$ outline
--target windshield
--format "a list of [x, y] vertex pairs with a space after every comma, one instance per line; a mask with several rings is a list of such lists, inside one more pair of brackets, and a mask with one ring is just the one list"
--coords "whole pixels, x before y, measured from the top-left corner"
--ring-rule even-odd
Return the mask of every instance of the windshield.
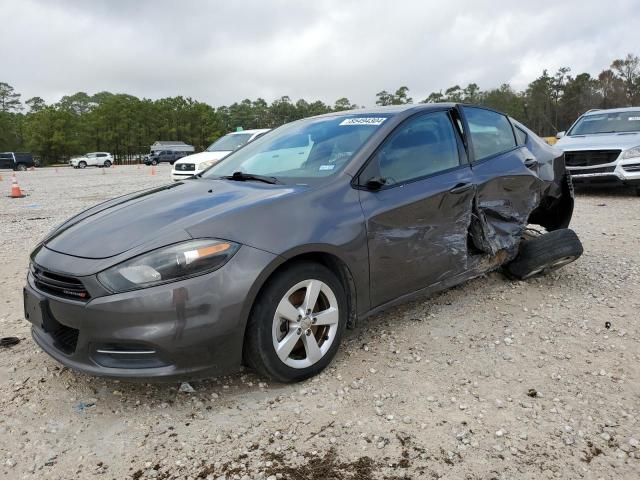
[[246, 134], [228, 134], [222, 137], [208, 147], [206, 151], [212, 152], [219, 151], [233, 151], [237, 149], [241, 146], [247, 143], [250, 139], [252, 135], [250, 132]]
[[617, 112], [587, 115], [580, 118], [574, 127], [570, 130], [569, 135], [583, 135], [603, 133], [617, 133], [636, 132], [640, 131], [640, 110], [635, 111]]
[[324, 177], [337, 173], [348, 162], [364, 143], [389, 117], [388, 115], [357, 115], [353, 114], [327, 117], [303, 119], [283, 126], [253, 142], [237, 152], [232, 154], [205, 172], [202, 177], [211, 178], [231, 175], [236, 172], [281, 178], [308, 179]]

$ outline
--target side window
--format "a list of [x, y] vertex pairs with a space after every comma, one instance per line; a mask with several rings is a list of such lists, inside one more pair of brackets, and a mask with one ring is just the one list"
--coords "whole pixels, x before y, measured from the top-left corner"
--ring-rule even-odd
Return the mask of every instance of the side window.
[[507, 151], [516, 147], [516, 142], [511, 124], [505, 116], [492, 111], [478, 108], [468, 107], [463, 107], [466, 119], [469, 126], [469, 132], [473, 145], [473, 149], [476, 161]]
[[408, 181], [460, 166], [456, 137], [448, 112], [441, 111], [423, 115], [409, 120], [402, 125], [388, 139], [376, 155], [376, 159], [381, 176], [386, 179], [386, 184], [391, 185]]

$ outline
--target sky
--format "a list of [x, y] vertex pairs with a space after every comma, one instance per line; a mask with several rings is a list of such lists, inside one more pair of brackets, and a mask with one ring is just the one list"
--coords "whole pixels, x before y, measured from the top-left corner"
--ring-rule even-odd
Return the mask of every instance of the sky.
[[542, 70], [570, 66], [573, 73], [588, 72], [594, 75], [628, 53], [640, 53], [640, 0], [518, 0], [461, 0], [453, 1], [409, 0], [260, 0], [227, 1], [207, 0], [0, 0], [0, 82], [10, 83], [24, 100], [37, 95], [49, 103], [79, 91], [125, 93], [152, 99], [182, 95], [217, 106], [260, 97], [270, 102], [284, 95], [330, 103], [343, 96], [360, 105], [374, 106], [377, 92], [407, 85], [415, 102], [424, 99], [430, 92], [475, 82], [484, 90], [507, 82], [519, 90], [541, 74]]

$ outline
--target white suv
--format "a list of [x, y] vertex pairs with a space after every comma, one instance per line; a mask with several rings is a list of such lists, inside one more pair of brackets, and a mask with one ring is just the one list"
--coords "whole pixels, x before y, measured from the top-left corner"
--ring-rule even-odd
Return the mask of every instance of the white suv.
[[105, 167], [108, 168], [113, 164], [113, 157], [110, 153], [106, 152], [91, 152], [93, 153], [88, 153], [83, 156], [79, 157], [72, 158], [69, 163], [75, 168], [79, 168], [83, 169], [89, 166]]
[[173, 181], [178, 181], [200, 173], [216, 163], [237, 149], [261, 136], [271, 129], [254, 129], [252, 130], [246, 130], [230, 133], [222, 137], [212, 144], [203, 152], [184, 157], [174, 163], [171, 174]]
[[625, 185], [635, 187], [636, 193], [640, 196], [640, 107], [630, 107], [604, 110], [591, 110], [580, 116], [567, 132], [558, 132], [559, 141], [554, 145], [564, 151], [566, 165], [575, 184], [583, 183], [607, 185]]

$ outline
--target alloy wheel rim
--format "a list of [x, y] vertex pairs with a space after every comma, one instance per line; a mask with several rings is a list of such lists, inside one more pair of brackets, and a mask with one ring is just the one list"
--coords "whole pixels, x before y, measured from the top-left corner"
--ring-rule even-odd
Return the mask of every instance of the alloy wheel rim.
[[274, 314], [272, 326], [272, 336], [273, 346], [278, 357], [287, 366], [298, 369], [310, 367], [322, 359], [328, 352], [335, 340], [339, 321], [339, 311], [338, 304], [335, 294], [327, 284], [317, 279], [310, 279], [298, 283], [289, 289], [280, 301]]

